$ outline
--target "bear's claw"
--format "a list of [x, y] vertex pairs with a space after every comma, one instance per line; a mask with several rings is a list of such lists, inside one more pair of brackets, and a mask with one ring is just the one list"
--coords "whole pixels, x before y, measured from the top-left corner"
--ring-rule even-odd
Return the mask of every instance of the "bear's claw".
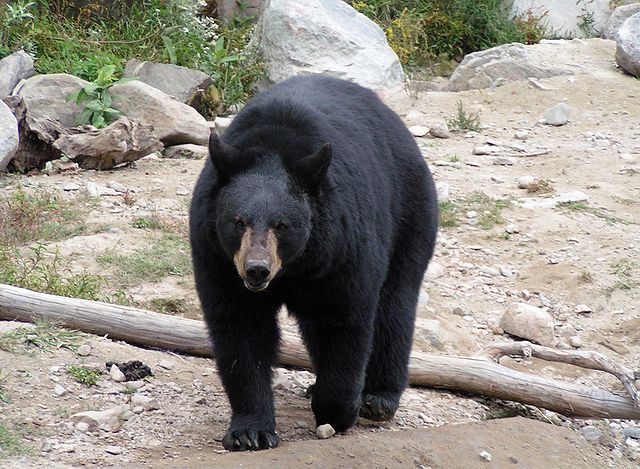
[[258, 430], [246, 428], [240, 429], [231, 429], [227, 431], [222, 441], [224, 448], [230, 451], [235, 451], [258, 450], [273, 448], [277, 447], [279, 443], [279, 438], [274, 431]]

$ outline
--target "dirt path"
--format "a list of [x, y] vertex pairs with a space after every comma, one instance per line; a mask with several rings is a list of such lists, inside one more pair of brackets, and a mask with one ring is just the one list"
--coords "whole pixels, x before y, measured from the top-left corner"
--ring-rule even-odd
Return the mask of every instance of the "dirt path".
[[[498, 327], [499, 319], [512, 302], [522, 301], [545, 308], [553, 315], [559, 347], [574, 345], [604, 353], [636, 370], [640, 361], [640, 160], [640, 82], [613, 68], [613, 45], [585, 41], [585, 74], [540, 80], [546, 91], [527, 82], [509, 83], [494, 89], [456, 93], [424, 92], [416, 99], [405, 96], [388, 97], [391, 105], [411, 125], [434, 125], [454, 115], [458, 100], [467, 112], [480, 111], [481, 132], [455, 133], [451, 139], [417, 138], [440, 186], [447, 185], [456, 223], [441, 231], [431, 277], [425, 281], [418, 312], [420, 318], [414, 348], [444, 354], [468, 354], [495, 340], [509, 340]], [[380, 426], [363, 421], [348, 433], [324, 442], [316, 440], [309, 403], [303, 396], [305, 387], [314, 381], [310, 372], [279, 370], [275, 379], [278, 427], [283, 447], [267, 453], [240, 455], [221, 453], [220, 439], [229, 420], [228, 406], [212, 361], [134, 347], [84, 335], [79, 342], [92, 346], [87, 358], [63, 348], [43, 353], [34, 348], [0, 352], [0, 367], [6, 374], [0, 388], [8, 403], [0, 402], [1, 467], [258, 467], [362, 467], [622, 467], [639, 467], [640, 440], [628, 436], [638, 422], [570, 420], [553, 413], [431, 390], [408, 389], [394, 422]], [[74, 205], [82, 203], [87, 182], [124, 185], [130, 195], [101, 196], [86, 212], [84, 234], [48, 244], [50, 250], [58, 247], [72, 272], [86, 271], [104, 278], [104, 294], [119, 294], [148, 307], [166, 307], [171, 314], [200, 318], [183, 238], [189, 195], [203, 161], [148, 159], [115, 171], [17, 178], [0, 177], [0, 196], [10, 195], [21, 185], [28, 191], [47, 189]], [[149, 363], [156, 375], [134, 392], [102, 375], [96, 387], [81, 386], [65, 371], [68, 365], [88, 365], [135, 359]], [[119, 432], [78, 431], [67, 418], [77, 412], [127, 406], [135, 393], [157, 400], [159, 409], [127, 415]], [[545, 375], [621, 391], [619, 384], [608, 375], [545, 362], [504, 359], [503, 364]], [[549, 150], [545, 155], [513, 158], [510, 165], [494, 165], [495, 156], [473, 154], [473, 150], [489, 141], [523, 146], [527, 151]], [[524, 208], [520, 202], [530, 197], [538, 200], [572, 191], [582, 191], [589, 200], [561, 208]], [[161, 253], [152, 264], [169, 265], [165, 272], [141, 277], [123, 269], [135, 253]], [[555, 128], [538, 123], [546, 109], [563, 101], [573, 110], [568, 124]], [[526, 174], [546, 183], [554, 191], [533, 193], [518, 188], [517, 180]], [[493, 420], [489, 418], [527, 414], [548, 423], [527, 419]], [[481, 450], [493, 454], [490, 463], [479, 458]], [[158, 226], [147, 226], [139, 220], [160, 220]], [[63, 395], [55, 395], [56, 384], [66, 389]], [[584, 304], [591, 312], [578, 312]]]

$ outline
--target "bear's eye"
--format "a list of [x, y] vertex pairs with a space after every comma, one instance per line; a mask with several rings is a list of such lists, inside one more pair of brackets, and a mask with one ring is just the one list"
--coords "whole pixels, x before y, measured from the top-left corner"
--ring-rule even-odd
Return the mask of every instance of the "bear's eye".
[[246, 225], [242, 219], [238, 218], [236, 218], [234, 224], [235, 228], [240, 231], [244, 230], [246, 226]]
[[288, 228], [287, 224], [286, 224], [283, 222], [278, 222], [275, 227], [276, 230], [280, 232], [283, 232], [287, 230]]

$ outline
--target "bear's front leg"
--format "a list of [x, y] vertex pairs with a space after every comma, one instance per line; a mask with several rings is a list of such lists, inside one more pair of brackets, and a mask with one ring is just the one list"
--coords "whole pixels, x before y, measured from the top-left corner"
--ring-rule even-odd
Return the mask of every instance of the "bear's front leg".
[[326, 321], [319, 320], [313, 321], [309, 319], [300, 321], [301, 329], [309, 350], [316, 375], [316, 382], [309, 391], [317, 426], [329, 423], [337, 431], [344, 431], [354, 425], [358, 417], [361, 402], [361, 394], [364, 384], [365, 370], [372, 337], [371, 325], [364, 319], [347, 318], [342, 320], [334, 319]]
[[222, 442], [225, 449], [233, 451], [256, 450], [276, 447], [280, 441], [275, 431], [275, 412], [271, 385], [272, 367], [276, 360], [278, 337], [278, 331], [275, 307], [272, 312], [265, 310], [264, 305], [258, 309], [253, 305], [251, 310], [229, 306], [216, 315], [208, 315], [207, 319], [213, 339], [216, 363], [232, 409], [232, 416], [230, 426]]

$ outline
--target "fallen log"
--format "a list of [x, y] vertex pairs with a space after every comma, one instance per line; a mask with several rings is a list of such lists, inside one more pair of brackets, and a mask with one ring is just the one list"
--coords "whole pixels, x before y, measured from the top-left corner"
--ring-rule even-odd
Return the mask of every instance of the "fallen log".
[[[640, 419], [640, 400], [636, 381], [640, 375], [612, 362], [604, 356], [595, 352], [561, 351], [524, 342], [490, 345], [471, 357], [444, 356], [413, 352], [409, 364], [411, 385], [473, 393], [489, 397], [520, 402], [548, 409], [570, 417]], [[116, 305], [39, 293], [16, 287], [0, 284], [0, 319], [33, 322], [40, 319], [58, 323], [65, 327], [107, 336], [133, 344], [170, 350], [200, 356], [212, 356], [213, 352], [205, 325], [202, 321], [192, 320]], [[546, 360], [559, 361], [611, 373], [622, 381], [629, 395], [622, 395], [598, 388], [591, 388], [518, 371], [499, 364], [499, 358], [505, 355], [531, 356]], [[309, 368], [311, 364], [302, 341], [294, 334], [283, 332], [279, 359], [281, 364]]]

